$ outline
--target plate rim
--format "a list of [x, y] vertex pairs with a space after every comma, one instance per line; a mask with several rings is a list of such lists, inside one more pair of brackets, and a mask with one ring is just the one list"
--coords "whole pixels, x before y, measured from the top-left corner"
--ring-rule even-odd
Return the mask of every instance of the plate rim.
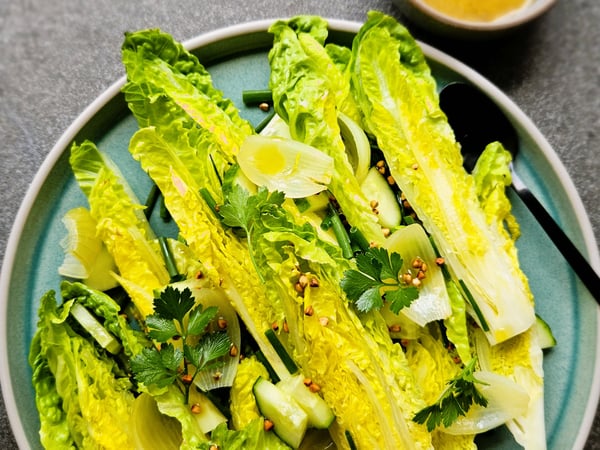
[[[109, 86], [84, 109], [61, 135], [44, 159], [27, 189], [20, 205], [9, 233], [0, 274], [0, 369], [0, 382], [6, 412], [15, 440], [20, 448], [29, 448], [29, 442], [19, 412], [9, 371], [8, 350], [6, 346], [7, 326], [7, 312], [10, 284], [17, 252], [24, 228], [30, 216], [32, 207], [51, 171], [77, 134], [103, 108], [120, 93], [127, 77], [123, 75]], [[564, 165], [545, 137], [525, 112], [498, 87], [477, 71], [450, 55], [424, 42], [416, 40], [427, 57], [454, 71], [475, 84], [503, 107], [530, 135], [557, 175], [562, 188], [575, 213], [576, 227], [581, 233], [585, 249], [591, 265], [598, 271], [600, 267], [600, 256], [592, 226], [582, 201]], [[271, 18], [251, 21], [218, 28], [183, 41], [185, 49], [196, 49], [223, 40], [247, 34], [265, 32], [273, 22], [284, 18]], [[590, 396], [573, 448], [583, 448], [589, 436], [600, 399], [600, 333], [596, 335], [596, 355]], [[363, 23], [358, 21], [324, 17], [330, 30], [351, 33], [357, 33]], [[596, 323], [600, 328], [600, 307], [596, 307]]]

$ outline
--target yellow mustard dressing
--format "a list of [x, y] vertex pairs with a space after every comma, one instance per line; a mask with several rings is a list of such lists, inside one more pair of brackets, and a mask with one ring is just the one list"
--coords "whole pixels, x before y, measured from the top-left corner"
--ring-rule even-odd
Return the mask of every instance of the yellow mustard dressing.
[[492, 21], [520, 8], [531, 0], [423, 0], [423, 3], [446, 15], [457, 19], [475, 21]]

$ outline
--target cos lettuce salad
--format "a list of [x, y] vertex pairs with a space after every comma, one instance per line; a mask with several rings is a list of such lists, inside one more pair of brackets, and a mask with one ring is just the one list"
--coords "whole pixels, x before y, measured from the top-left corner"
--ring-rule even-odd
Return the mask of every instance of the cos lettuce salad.
[[510, 156], [497, 142], [489, 144], [472, 174], [464, 172], [459, 146], [438, 103], [436, 85], [421, 49], [403, 26], [379, 12], [371, 12], [349, 48], [328, 42], [327, 21], [311, 15], [273, 22], [268, 100], [274, 109], [265, 128], [252, 126], [217, 88], [200, 60], [167, 34], [155, 29], [126, 34], [121, 53], [128, 78], [122, 92], [140, 127], [130, 140], [129, 151], [155, 184], [148, 198], [158, 196], [166, 218], [176, 224], [176, 236], [157, 236], [148, 218], [154, 203], [140, 201], [115, 163], [91, 141], [74, 143], [69, 157], [73, 173], [89, 203], [66, 214], [65, 260], [59, 270], [65, 278], [58, 293], [50, 290], [41, 300], [38, 326], [29, 355], [40, 418], [40, 438], [44, 448], [235, 449], [337, 448], [342, 449], [474, 449], [477, 435], [504, 425], [525, 449], [545, 449], [542, 349], [555, 344], [549, 330], [535, 313], [533, 297], [519, 265], [515, 243], [519, 231], [504, 190], [511, 180], [507, 167]]

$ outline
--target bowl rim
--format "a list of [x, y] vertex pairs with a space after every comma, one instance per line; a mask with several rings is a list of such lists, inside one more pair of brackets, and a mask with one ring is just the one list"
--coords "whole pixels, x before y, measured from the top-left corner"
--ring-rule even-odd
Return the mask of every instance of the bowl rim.
[[[98, 96], [80, 113], [54, 144], [36, 173], [21, 203], [9, 234], [4, 259], [0, 268], [0, 338], [6, 338], [8, 329], [6, 312], [10, 290], [10, 284], [19, 241], [31, 210], [32, 206], [49, 174], [79, 130], [84, 126], [119, 93], [126, 80], [123, 76], [115, 81]], [[489, 95], [500, 102], [532, 135], [534, 139], [540, 146], [542, 152], [559, 176], [561, 186], [575, 211], [574, 219], [582, 235], [584, 248], [589, 252], [590, 262], [595, 269], [600, 269], [600, 254], [596, 250], [597, 246], [595, 236], [586, 211], [572, 180], [558, 156], [544, 136], [525, 113], [497, 87], [480, 73], [446, 53], [418, 39], [419, 45], [427, 57], [458, 71], [469, 80], [475, 83]], [[20, 417], [18, 405], [9, 371], [8, 350], [4, 341], [0, 346], [0, 386], [7, 416], [13, 435], [19, 448], [26, 449], [30, 448], [28, 437]], [[246, 22], [215, 29], [195, 36], [183, 42], [184, 48], [193, 49], [225, 39], [257, 32], [265, 32], [277, 17]], [[589, 436], [600, 399], [600, 332], [596, 340], [596, 354], [589, 400], [586, 406], [583, 418], [577, 430], [573, 449], [582, 449]], [[357, 33], [363, 22], [343, 19], [326, 18], [330, 30], [352, 33]], [[600, 308], [596, 308], [596, 320], [600, 325]]]
[[406, 3], [417, 10], [421, 14], [425, 15], [443, 24], [451, 27], [474, 31], [499, 31], [517, 27], [535, 19], [543, 14], [551, 8], [558, 0], [530, 0], [520, 7], [492, 21], [484, 21], [464, 20], [447, 15], [427, 4], [422, 0], [406, 0]]

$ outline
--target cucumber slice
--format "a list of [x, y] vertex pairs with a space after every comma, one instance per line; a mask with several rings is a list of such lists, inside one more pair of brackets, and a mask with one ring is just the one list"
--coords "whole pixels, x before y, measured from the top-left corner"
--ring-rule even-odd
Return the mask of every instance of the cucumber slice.
[[253, 392], [256, 399], [257, 405], [261, 413], [274, 424], [273, 430], [282, 441], [294, 448], [299, 447], [305, 435], [308, 425], [308, 417], [306, 413], [291, 396], [263, 377], [259, 377], [253, 385]]
[[539, 315], [536, 314], [536, 320], [535, 325], [538, 336], [540, 346], [542, 349], [546, 349], [554, 347], [557, 343], [557, 342], [548, 323], [542, 319]]
[[222, 423], [226, 423], [227, 419], [215, 404], [203, 393], [195, 389], [190, 389], [189, 405], [197, 405], [198, 409], [198, 412], [194, 413], [193, 416], [200, 430], [204, 433], [209, 433]]
[[388, 228], [394, 228], [400, 225], [402, 217], [400, 206], [391, 187], [385, 178], [381, 174], [376, 167], [372, 167], [368, 172], [360, 188], [369, 202], [373, 201], [377, 202], [378, 219], [380, 226]]
[[101, 347], [113, 354], [118, 354], [121, 349], [121, 344], [85, 307], [78, 303], [73, 303], [70, 309], [71, 316], [76, 319], [83, 328], [87, 330], [90, 335], [96, 340]]
[[335, 419], [335, 416], [332, 410], [323, 399], [316, 392], [312, 392], [304, 383], [304, 377], [300, 374], [286, 378], [280, 381], [276, 386], [291, 396], [307, 414], [308, 418], [308, 426], [320, 429], [328, 429]]
[[363, 129], [355, 122], [343, 113], [338, 112], [338, 123], [340, 128], [340, 132], [344, 142], [347, 155], [356, 177], [359, 183], [362, 183], [368, 174], [371, 157], [371, 150], [369, 141]]

